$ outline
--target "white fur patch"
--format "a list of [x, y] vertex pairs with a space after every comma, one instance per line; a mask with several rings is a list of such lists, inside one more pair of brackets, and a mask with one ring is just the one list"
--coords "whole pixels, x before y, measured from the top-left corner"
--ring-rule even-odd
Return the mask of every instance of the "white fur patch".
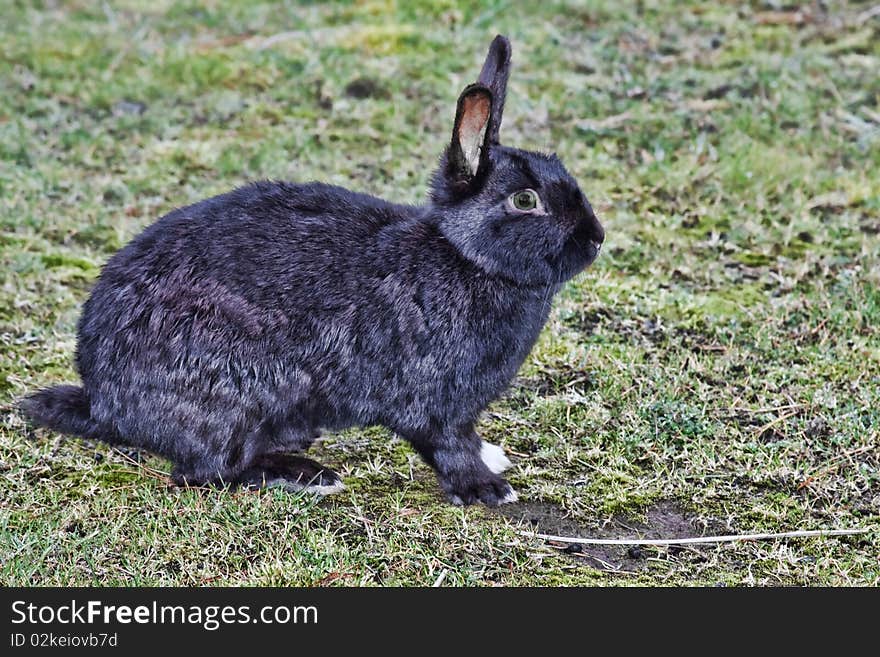
[[502, 448], [493, 444], [483, 441], [481, 449], [481, 459], [493, 474], [499, 474], [512, 466], [512, 462], [506, 457]]
[[500, 501], [501, 504], [512, 503], [518, 501], [518, 496], [515, 490], [514, 491], [511, 487], [511, 491]]

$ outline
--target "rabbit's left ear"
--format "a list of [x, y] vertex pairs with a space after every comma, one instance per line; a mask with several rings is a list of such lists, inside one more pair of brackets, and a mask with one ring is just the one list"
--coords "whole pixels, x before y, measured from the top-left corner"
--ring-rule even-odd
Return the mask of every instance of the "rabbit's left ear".
[[486, 87], [476, 84], [466, 88], [459, 98], [451, 142], [448, 154], [449, 175], [458, 183], [469, 183], [486, 170], [488, 162], [488, 151], [489, 127], [493, 104], [492, 94]]

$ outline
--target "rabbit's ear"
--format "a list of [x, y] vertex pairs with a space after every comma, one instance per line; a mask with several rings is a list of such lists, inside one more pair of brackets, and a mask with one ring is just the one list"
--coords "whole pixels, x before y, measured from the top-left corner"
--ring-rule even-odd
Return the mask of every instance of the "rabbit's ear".
[[449, 153], [449, 173], [456, 182], [468, 183], [485, 171], [488, 161], [488, 132], [493, 104], [493, 99], [490, 90], [480, 84], [468, 86], [459, 98]]
[[497, 35], [490, 46], [486, 59], [477, 82], [491, 91], [493, 99], [492, 115], [488, 131], [490, 144], [499, 144], [499, 132], [506, 95], [506, 87], [510, 69], [511, 47], [509, 40], [501, 35]]

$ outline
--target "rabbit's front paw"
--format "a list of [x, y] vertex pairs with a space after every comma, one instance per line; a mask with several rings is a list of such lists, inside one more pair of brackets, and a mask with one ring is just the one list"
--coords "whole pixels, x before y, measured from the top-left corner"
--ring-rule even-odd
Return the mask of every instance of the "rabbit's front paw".
[[448, 481], [443, 482], [443, 487], [451, 503], [459, 506], [468, 505], [479, 502], [491, 507], [495, 507], [501, 504], [515, 502], [518, 498], [517, 494], [506, 480], [489, 472], [488, 476], [471, 479], [466, 478], [453, 483]]

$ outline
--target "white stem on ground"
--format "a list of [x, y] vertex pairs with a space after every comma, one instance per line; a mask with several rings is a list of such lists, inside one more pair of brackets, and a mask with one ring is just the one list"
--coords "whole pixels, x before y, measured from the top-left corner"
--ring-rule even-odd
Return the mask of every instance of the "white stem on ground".
[[565, 537], [525, 531], [520, 531], [520, 535], [556, 542], [576, 544], [601, 545], [652, 545], [657, 546], [691, 544], [705, 544], [757, 540], [767, 540], [789, 538], [835, 536], [863, 534], [873, 532], [880, 531], [880, 528], [858, 528], [854, 529], [826, 530], [810, 530], [775, 533], [761, 533], [664, 539], [608, 539]]

